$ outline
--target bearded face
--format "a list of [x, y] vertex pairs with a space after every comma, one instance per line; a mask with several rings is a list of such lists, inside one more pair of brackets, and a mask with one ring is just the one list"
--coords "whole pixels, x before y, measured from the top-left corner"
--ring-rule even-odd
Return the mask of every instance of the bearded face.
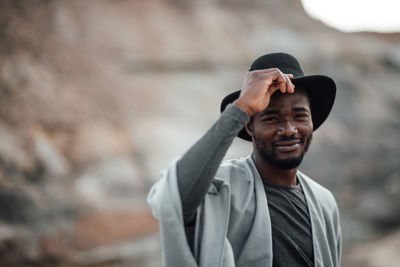
[[304, 90], [299, 90], [292, 94], [287, 94], [275, 93], [272, 97], [269, 105], [264, 111], [254, 115], [248, 125], [248, 131], [253, 138], [253, 145], [256, 153], [266, 162], [280, 169], [290, 169], [297, 168], [300, 164], [311, 143], [313, 130], [309, 100]]
[[[305, 138], [288, 137], [284, 137], [279, 140], [272, 142], [271, 146], [267, 145], [265, 141], [261, 139], [260, 141], [257, 135], [253, 136], [256, 148], [259, 155], [267, 162], [276, 167], [280, 169], [284, 169], [288, 170], [290, 169], [297, 168], [301, 163], [303, 159], [306, 152], [307, 152], [312, 139], [312, 133], [309, 137]], [[288, 157], [281, 156], [279, 152], [279, 143], [283, 142], [292, 143], [297, 143], [303, 147], [299, 155], [295, 155]]]

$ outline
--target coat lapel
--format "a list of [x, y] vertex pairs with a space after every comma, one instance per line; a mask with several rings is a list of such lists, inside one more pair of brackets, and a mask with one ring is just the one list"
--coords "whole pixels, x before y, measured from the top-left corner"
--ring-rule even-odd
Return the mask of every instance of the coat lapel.
[[269, 214], [267, 200], [262, 181], [250, 155], [247, 159], [247, 168], [254, 180], [252, 184], [254, 186], [255, 200], [255, 205], [256, 209], [253, 224], [248, 238], [238, 261], [238, 266], [272, 266], [272, 241], [270, 215]]

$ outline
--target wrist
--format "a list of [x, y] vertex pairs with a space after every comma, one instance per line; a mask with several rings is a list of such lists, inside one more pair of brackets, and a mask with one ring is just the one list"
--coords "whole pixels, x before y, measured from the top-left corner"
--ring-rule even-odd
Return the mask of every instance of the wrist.
[[243, 111], [250, 117], [254, 114], [253, 113], [251, 109], [246, 105], [239, 100], [241, 99], [238, 99], [236, 100], [232, 103]]

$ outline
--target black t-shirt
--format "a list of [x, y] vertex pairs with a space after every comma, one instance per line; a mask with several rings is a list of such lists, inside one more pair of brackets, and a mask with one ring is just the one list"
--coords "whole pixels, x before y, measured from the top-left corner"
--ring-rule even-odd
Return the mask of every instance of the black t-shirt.
[[312, 232], [309, 213], [305, 197], [300, 184], [293, 186], [287, 186], [268, 183], [264, 181], [264, 186], [266, 193], [271, 220], [273, 251], [273, 266], [314, 266], [314, 262], [312, 236]]

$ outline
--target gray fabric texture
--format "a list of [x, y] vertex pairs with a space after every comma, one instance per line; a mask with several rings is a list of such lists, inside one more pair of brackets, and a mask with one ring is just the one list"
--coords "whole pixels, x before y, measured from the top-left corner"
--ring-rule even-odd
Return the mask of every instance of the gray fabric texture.
[[[147, 200], [155, 217], [159, 220], [163, 255], [163, 266], [168, 267], [182, 266], [205, 267], [211, 266], [224, 267], [267, 267], [273, 266], [271, 220], [268, 207], [267, 198], [261, 178], [250, 155], [243, 159], [224, 161], [220, 166], [201, 204], [197, 210], [197, 216], [195, 224], [194, 253], [190, 251], [185, 235], [181, 201], [178, 186], [175, 160], [168, 169], [162, 173], [162, 178], [151, 188]], [[314, 256], [314, 265], [318, 267], [333, 267], [340, 266], [341, 250], [341, 234], [338, 209], [334, 197], [328, 190], [298, 171], [297, 176], [303, 189], [311, 221]]]

